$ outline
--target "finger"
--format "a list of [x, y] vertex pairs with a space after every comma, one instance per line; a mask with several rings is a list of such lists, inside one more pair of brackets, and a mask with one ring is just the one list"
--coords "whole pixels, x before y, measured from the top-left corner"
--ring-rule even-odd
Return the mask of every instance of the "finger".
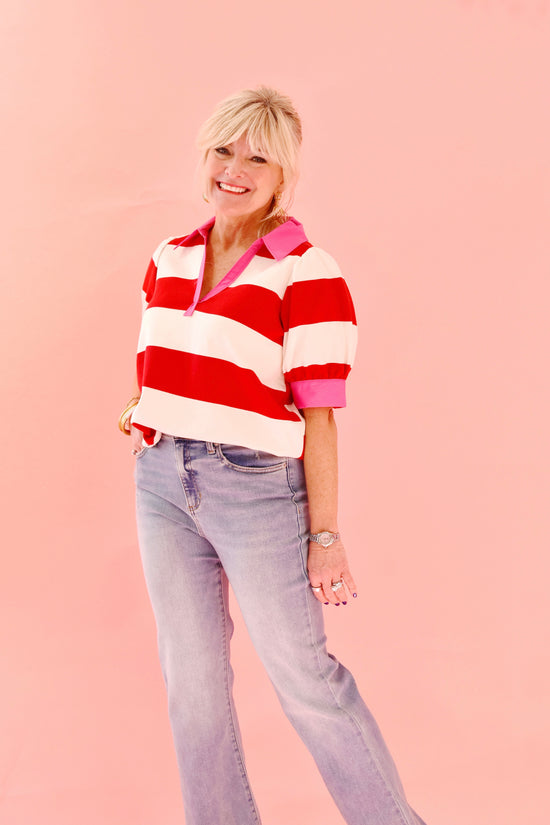
[[353, 598], [356, 598], [358, 594], [357, 591], [357, 587], [355, 582], [349, 570], [345, 570], [342, 574], [342, 578], [346, 587], [349, 591]]
[[334, 605], [338, 605], [340, 602], [340, 597], [339, 592], [332, 589], [333, 582], [337, 581], [338, 577], [339, 576], [332, 575], [323, 578], [323, 592], [327, 598], [325, 600]]
[[347, 604], [347, 594], [342, 577], [341, 576], [333, 576], [332, 582], [331, 589], [338, 603], [343, 604]]
[[347, 605], [349, 598], [349, 589], [347, 585], [345, 574], [346, 573], [342, 572], [337, 580], [334, 580], [333, 589], [341, 604]]
[[324, 603], [325, 600], [323, 592], [322, 582], [314, 583], [310, 580], [310, 585], [314, 596], [320, 601]]

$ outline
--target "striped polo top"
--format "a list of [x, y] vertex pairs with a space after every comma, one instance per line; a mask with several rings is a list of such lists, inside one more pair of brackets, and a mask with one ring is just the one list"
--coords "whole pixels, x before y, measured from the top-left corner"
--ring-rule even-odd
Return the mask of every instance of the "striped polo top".
[[350, 293], [334, 259], [308, 242], [301, 223], [291, 218], [255, 242], [208, 295], [200, 298], [204, 268], [206, 243], [214, 218], [189, 235], [169, 238], [161, 243], [153, 254], [143, 285], [144, 310], [138, 346], [137, 369], [141, 397], [132, 417], [132, 424], [143, 431], [145, 444], [154, 445], [161, 433], [218, 443], [234, 444], [283, 456], [299, 457], [303, 455], [305, 423], [300, 410], [306, 407], [345, 407], [345, 384], [356, 349], [356, 319]]

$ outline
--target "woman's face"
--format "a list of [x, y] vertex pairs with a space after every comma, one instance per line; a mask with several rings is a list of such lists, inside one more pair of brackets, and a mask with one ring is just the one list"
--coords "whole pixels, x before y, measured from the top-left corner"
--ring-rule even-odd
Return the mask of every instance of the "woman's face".
[[205, 164], [206, 194], [217, 215], [223, 214], [226, 218], [237, 218], [252, 217], [256, 212], [259, 220], [263, 218], [275, 192], [281, 189], [283, 182], [282, 168], [265, 154], [259, 154], [252, 151], [245, 136], [235, 141], [209, 150]]

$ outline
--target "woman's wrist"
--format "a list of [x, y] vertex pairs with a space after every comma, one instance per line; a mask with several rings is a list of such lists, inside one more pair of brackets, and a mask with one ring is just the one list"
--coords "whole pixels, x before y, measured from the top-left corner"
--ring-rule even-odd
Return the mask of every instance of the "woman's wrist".
[[324, 549], [328, 549], [330, 547], [336, 542], [340, 540], [340, 533], [337, 531], [326, 530], [316, 531], [311, 530], [309, 537], [309, 540], [317, 544]]

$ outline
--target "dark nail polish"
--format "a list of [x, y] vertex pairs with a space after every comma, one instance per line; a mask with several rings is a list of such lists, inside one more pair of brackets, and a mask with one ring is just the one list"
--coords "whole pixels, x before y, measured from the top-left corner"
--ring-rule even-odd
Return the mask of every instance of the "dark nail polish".
[[347, 605], [347, 601], [343, 601], [342, 603], [343, 605]]
[[340, 606], [340, 603], [336, 603], [335, 606]]
[[351, 594], [353, 595], [353, 598], [357, 598], [358, 594], [356, 593]]
[[327, 605], [330, 603], [328, 602], [323, 603], [326, 605]]

